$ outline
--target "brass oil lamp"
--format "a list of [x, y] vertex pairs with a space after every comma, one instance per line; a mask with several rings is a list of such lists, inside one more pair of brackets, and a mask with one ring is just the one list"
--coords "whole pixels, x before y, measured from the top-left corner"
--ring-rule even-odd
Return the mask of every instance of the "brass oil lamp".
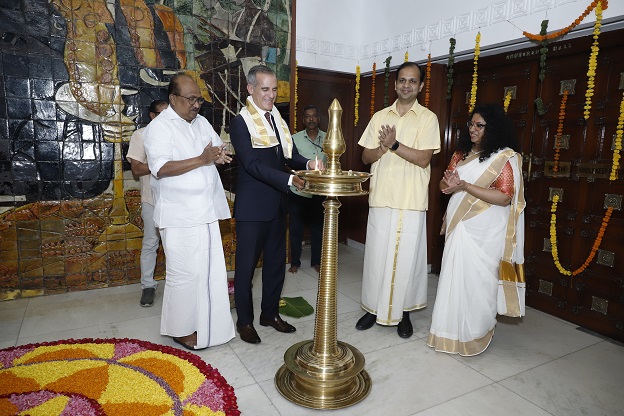
[[329, 162], [323, 171], [296, 171], [297, 176], [305, 180], [304, 192], [327, 197], [323, 204], [325, 209], [324, 216], [321, 263], [316, 309], [314, 339], [300, 342], [291, 346], [284, 354], [285, 363], [275, 375], [275, 385], [279, 392], [288, 400], [301, 406], [316, 409], [338, 409], [353, 405], [361, 401], [369, 394], [372, 384], [370, 377], [364, 369], [365, 360], [363, 354], [351, 345], [337, 340], [337, 301], [338, 215], [341, 204], [337, 196], [354, 196], [367, 195], [367, 191], [362, 189], [362, 184], [370, 177], [370, 173], [347, 171], [342, 171], [339, 157], [347, 150], [341, 127], [342, 108], [335, 98], [329, 108], [329, 121], [328, 132], [323, 145], [323, 150]]

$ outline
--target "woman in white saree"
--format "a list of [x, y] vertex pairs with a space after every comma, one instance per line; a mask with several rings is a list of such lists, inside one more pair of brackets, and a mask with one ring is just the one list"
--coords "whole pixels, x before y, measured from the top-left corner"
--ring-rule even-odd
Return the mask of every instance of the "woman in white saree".
[[525, 205], [520, 157], [513, 127], [501, 106], [492, 104], [476, 106], [467, 125], [469, 130], [461, 134], [455, 152], [440, 184], [443, 193], [451, 195], [447, 209], [444, 227], [446, 238], [438, 287], [427, 344], [437, 351], [470, 356], [479, 354], [487, 348], [493, 336], [497, 313], [512, 316], [524, 316], [524, 280], [521, 266], [517, 275], [512, 264], [519, 266], [524, 263], [523, 253], [524, 237], [523, 210]]

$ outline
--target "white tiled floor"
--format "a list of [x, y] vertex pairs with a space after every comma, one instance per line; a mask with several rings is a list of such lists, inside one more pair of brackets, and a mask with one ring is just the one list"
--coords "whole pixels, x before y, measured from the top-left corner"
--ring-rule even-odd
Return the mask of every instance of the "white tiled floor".
[[[500, 319], [491, 345], [485, 353], [475, 357], [465, 358], [434, 352], [425, 345], [438, 277], [430, 275], [428, 308], [411, 314], [415, 334], [407, 340], [399, 338], [394, 327], [375, 326], [367, 331], [357, 331], [354, 327], [362, 312], [359, 306], [363, 252], [341, 244], [339, 251], [338, 304], [338, 339], [356, 347], [366, 358], [366, 369], [372, 378], [373, 386], [369, 396], [355, 406], [335, 411], [315, 411], [294, 405], [282, 397], [274, 386], [274, 375], [283, 362], [283, 352], [294, 343], [313, 338], [314, 315], [300, 319], [286, 318], [298, 328], [295, 334], [283, 334], [256, 324], [262, 343], [250, 346], [236, 337], [229, 344], [197, 352], [202, 359], [216, 367], [234, 388], [243, 415], [264, 416], [290, 416], [320, 414], [344, 415], [449, 416], [454, 415], [505, 416], [528, 415], [533, 416], [624, 415], [624, 347], [609, 340], [579, 330], [573, 325], [530, 308], [522, 320]], [[140, 286], [134, 285], [5, 302], [0, 302], [0, 349], [16, 345], [69, 338], [135, 338], [176, 347], [171, 339], [158, 335], [163, 285], [161, 283], [154, 308], [139, 307]], [[302, 296], [315, 307], [318, 280], [315, 272], [309, 266], [309, 248], [304, 248], [303, 267], [296, 276], [287, 273], [283, 296]], [[259, 312], [260, 278], [254, 287], [255, 309]]]

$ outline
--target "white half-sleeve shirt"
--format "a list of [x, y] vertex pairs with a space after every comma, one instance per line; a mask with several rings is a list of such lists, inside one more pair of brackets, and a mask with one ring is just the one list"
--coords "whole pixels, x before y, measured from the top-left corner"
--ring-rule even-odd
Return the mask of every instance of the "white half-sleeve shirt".
[[214, 163], [197, 168], [181, 175], [160, 178], [156, 176], [160, 169], [168, 162], [188, 159], [199, 156], [207, 145], [220, 146], [222, 141], [205, 117], [199, 115], [190, 123], [183, 119], [170, 106], [148, 125], [143, 133], [144, 143], [151, 175], [151, 186], [155, 202], [154, 221], [159, 228], [176, 227], [189, 227], [230, 218], [230, 212], [218, 171]]

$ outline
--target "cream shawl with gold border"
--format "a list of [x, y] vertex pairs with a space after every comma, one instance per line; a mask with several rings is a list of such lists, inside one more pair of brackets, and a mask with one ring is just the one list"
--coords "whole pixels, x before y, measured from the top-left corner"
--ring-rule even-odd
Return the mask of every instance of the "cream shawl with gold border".
[[242, 108], [240, 113], [244, 120], [250, 133], [252, 145], [253, 148], [268, 148], [276, 146], [281, 143], [284, 155], [288, 159], [292, 158], [293, 141], [288, 127], [275, 106], [272, 108], [271, 112], [276, 124], [280, 130], [280, 141], [277, 137], [265, 117], [263, 112], [255, 105], [250, 97], [248, 97], [246, 107]]

